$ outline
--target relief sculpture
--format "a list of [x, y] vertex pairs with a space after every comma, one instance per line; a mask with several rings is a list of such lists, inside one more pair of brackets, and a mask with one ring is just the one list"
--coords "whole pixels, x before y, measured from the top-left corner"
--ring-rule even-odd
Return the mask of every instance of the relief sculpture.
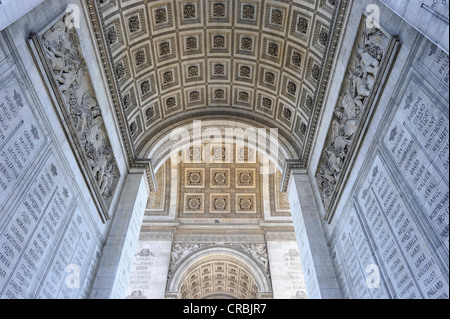
[[65, 22], [66, 15], [41, 36], [40, 43], [48, 62], [47, 64], [53, 77], [54, 82], [58, 88], [65, 107], [65, 112], [70, 120], [69, 131], [76, 136], [80, 147], [85, 159], [85, 165], [88, 169], [106, 208], [108, 209], [119, 179], [119, 173], [105, 127], [102, 116], [83, 55], [75, 28], [69, 28]]
[[337, 105], [334, 110], [334, 114], [322, 156], [319, 166], [319, 170], [316, 178], [325, 209], [329, 208], [331, 199], [336, 188], [339, 179], [343, 171], [345, 161], [349, 153], [354, 137], [360, 126], [362, 114], [367, 106], [367, 101], [372, 92], [377, 74], [379, 73], [380, 65], [386, 50], [388, 38], [384, 35], [382, 31], [376, 28], [365, 28], [360, 34], [349, 63], [343, 83], [343, 87], [341, 91]]

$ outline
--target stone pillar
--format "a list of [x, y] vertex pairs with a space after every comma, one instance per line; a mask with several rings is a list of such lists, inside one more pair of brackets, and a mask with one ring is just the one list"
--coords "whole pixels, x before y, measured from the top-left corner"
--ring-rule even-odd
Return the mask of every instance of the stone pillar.
[[101, 263], [97, 275], [90, 297], [92, 299], [115, 299], [124, 298], [125, 296], [130, 271], [136, 247], [139, 237], [140, 229], [148, 196], [148, 192], [145, 180], [145, 175], [143, 171], [135, 173], [129, 173], [123, 191], [113, 222], [110, 233], [103, 251]]
[[270, 232], [272, 231], [266, 232], [267, 247], [269, 259], [271, 276], [272, 280], [273, 296], [274, 299], [303, 299], [307, 298], [306, 284], [304, 279], [301, 261], [300, 260], [298, 248], [293, 230], [290, 232]]
[[341, 297], [331, 260], [329, 248], [326, 242], [321, 219], [318, 212], [309, 178], [305, 170], [297, 169], [293, 169], [291, 173], [288, 189], [289, 198], [294, 225], [304, 276], [306, 283], [308, 297], [312, 299], [340, 299]]
[[126, 294], [126, 299], [164, 299], [165, 295], [173, 236], [173, 231], [142, 231], [140, 237], [135, 253]]

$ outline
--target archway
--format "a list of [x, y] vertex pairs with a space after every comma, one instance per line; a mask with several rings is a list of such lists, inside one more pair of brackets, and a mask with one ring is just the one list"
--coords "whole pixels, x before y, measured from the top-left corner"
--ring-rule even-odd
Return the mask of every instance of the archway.
[[250, 256], [248, 252], [244, 252], [233, 248], [223, 247], [213, 247], [200, 250], [184, 258], [173, 271], [167, 284], [166, 296], [170, 295], [177, 298], [188, 299], [230, 298], [245, 299], [257, 299], [263, 296], [271, 295], [272, 288], [268, 274], [260, 260], [257, 260], [257, 255], [254, 251], [254, 256]]
[[161, 131], [144, 146], [140, 155], [147, 158], [150, 158], [155, 171], [169, 158], [176, 153], [191, 146], [203, 143], [241, 143], [262, 153], [282, 172], [286, 162], [299, 159], [298, 146], [288, 135], [277, 127], [265, 126], [257, 122], [234, 118], [223, 119], [223, 118], [209, 119], [198, 118], [177, 123], [177, 125]]

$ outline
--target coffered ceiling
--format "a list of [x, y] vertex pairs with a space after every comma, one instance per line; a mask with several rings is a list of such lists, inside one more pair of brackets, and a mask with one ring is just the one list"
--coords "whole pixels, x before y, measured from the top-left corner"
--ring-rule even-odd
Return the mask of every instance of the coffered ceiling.
[[252, 276], [244, 269], [240, 266], [230, 261], [214, 261], [206, 262], [198, 266], [188, 274], [180, 287], [180, 292], [181, 298], [186, 299], [215, 298], [227, 298], [257, 299], [258, 295], [258, 288]]
[[117, 91], [118, 101], [125, 119], [125, 126], [137, 156], [147, 156], [140, 153], [156, 132], [186, 118], [206, 117], [217, 114], [227, 117], [235, 117], [258, 121], [267, 127], [277, 127], [294, 144], [300, 158], [305, 157], [305, 147], [314, 127], [313, 123], [318, 89], [322, 76], [323, 60], [326, 55], [336, 0], [282, 0], [278, 1], [260, 0], [184, 0], [170, 1], [98, 0], [95, 5], [100, 21], [100, 27]]
[[[280, 192], [281, 174], [278, 170], [266, 175], [260, 174], [261, 163], [263, 162], [262, 155], [251, 149], [242, 145], [222, 144], [205, 144], [192, 147], [181, 152], [182, 161], [173, 163], [169, 159], [159, 168], [155, 175], [157, 191], [150, 193], [146, 209], [146, 216], [170, 216], [170, 207], [176, 207], [175, 217], [187, 219], [194, 218], [231, 219], [262, 219], [281, 220], [285, 217], [291, 217], [289, 202], [286, 193]], [[208, 154], [206, 161], [204, 155]]]

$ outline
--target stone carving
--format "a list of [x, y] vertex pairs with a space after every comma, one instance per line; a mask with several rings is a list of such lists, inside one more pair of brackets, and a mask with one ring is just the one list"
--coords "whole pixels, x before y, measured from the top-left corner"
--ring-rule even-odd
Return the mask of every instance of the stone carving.
[[186, 169], [185, 176], [186, 176], [185, 187], [191, 187], [195, 188], [200, 187], [204, 187], [204, 173], [205, 173], [203, 168], [199, 169]]
[[255, 194], [236, 194], [236, 212], [239, 213], [256, 213], [256, 201]]
[[278, 57], [278, 52], [279, 48], [278, 44], [273, 42], [270, 42], [268, 43], [267, 54], [274, 57]]
[[272, 72], [266, 71], [264, 74], [264, 82], [268, 83], [269, 84], [274, 85], [275, 81], [275, 74]]
[[318, 81], [320, 77], [320, 66], [316, 64], [313, 64], [313, 66], [311, 72], [311, 76], [314, 80]]
[[115, 27], [114, 26], [107, 30], [107, 38], [110, 45], [111, 45], [117, 42], [118, 40], [117, 32]]
[[176, 270], [183, 262], [186, 258], [203, 249], [214, 247], [224, 247], [231, 248], [244, 253], [255, 261], [266, 276], [270, 279], [270, 270], [268, 253], [266, 244], [262, 243], [226, 243], [222, 245], [217, 245], [213, 243], [183, 243], [175, 242], [172, 247], [170, 265], [169, 264], [168, 287], [172, 277]]
[[210, 185], [211, 188], [225, 188], [230, 186], [230, 169], [216, 168], [211, 168], [211, 172]]
[[189, 66], [188, 69], [188, 77], [190, 78], [199, 76], [199, 69], [197, 65], [192, 65], [194, 66]]
[[132, 105], [132, 101], [131, 94], [129, 93], [127, 94], [123, 97], [123, 103], [124, 107], [126, 110], [130, 108]]
[[145, 50], [143, 49], [137, 52], [135, 56], [136, 60], [136, 65], [138, 66], [144, 64], [146, 61]]
[[293, 51], [291, 59], [291, 63], [296, 66], [299, 67], [301, 67], [302, 57], [300, 53], [296, 51]]
[[225, 69], [223, 64], [215, 64], [214, 67], [214, 74], [219, 75], [223, 75]]
[[306, 293], [303, 291], [297, 291], [295, 295], [296, 296], [291, 297], [291, 299], [306, 299], [307, 297]]
[[160, 24], [165, 22], [167, 21], [167, 17], [166, 10], [165, 8], [160, 8], [155, 10], [155, 22], [156, 24]]
[[225, 8], [224, 4], [220, 3], [217, 3], [213, 5], [213, 16], [216, 17], [224, 17], [225, 15]]
[[297, 23], [296, 28], [297, 26], [297, 31], [301, 33], [305, 34], [307, 33], [308, 25], [308, 20], [302, 17], [299, 17]]
[[184, 212], [187, 213], [203, 213], [204, 211], [204, 194], [185, 194], [184, 199]]
[[200, 99], [200, 92], [198, 91], [193, 91], [189, 93], [189, 100], [192, 102], [201, 100]]
[[242, 66], [240, 69], [240, 75], [241, 77], [245, 77], [249, 78], [251, 76], [251, 72], [250, 68], [246, 66]]
[[327, 44], [328, 38], [328, 33], [325, 29], [321, 29], [318, 40], [319, 43], [324, 46]]
[[146, 80], [142, 82], [140, 86], [141, 88], [141, 95], [143, 96], [147, 94], [151, 91], [151, 85], [149, 80]]
[[171, 193], [170, 191], [171, 187], [171, 162], [169, 158], [158, 170], [155, 174], [155, 178], [157, 187], [156, 189], [149, 192], [149, 196], [147, 202], [146, 210], [146, 214], [154, 216], [155, 215], [165, 215], [169, 214], [168, 209], [170, 201]]
[[243, 5], [242, 10], [242, 17], [243, 19], [247, 19], [254, 20], [255, 18], [255, 10], [254, 6], [250, 5]]
[[[200, 69], [196, 89], [205, 94], [201, 100], [202, 104], [212, 100], [211, 91], [207, 84], [211, 81], [224, 80], [220, 84], [226, 91], [228, 105], [234, 104], [239, 111], [248, 109], [251, 103], [257, 103], [256, 112], [245, 114], [248, 118], [281, 124], [283, 128], [282, 134], [290, 138], [297, 157], [306, 158], [310, 150], [310, 135], [303, 141], [297, 140], [288, 130], [283, 121], [273, 116], [277, 106], [274, 99], [270, 111], [262, 110], [260, 96], [266, 94], [259, 89], [269, 88], [281, 93], [285, 88], [282, 81], [276, 79], [284, 79], [289, 68], [289, 77], [302, 78], [303, 70], [292, 61], [290, 53], [296, 48], [316, 43], [321, 51], [325, 50], [318, 42], [318, 37], [317, 26], [329, 30], [333, 19], [341, 19], [345, 7], [340, 5], [336, 14], [331, 15], [328, 6], [325, 14], [320, 14], [321, 10], [317, 11], [314, 6], [306, 5], [301, 10], [293, 1], [273, 2], [251, 0], [227, 1], [216, 0], [206, 2], [203, 13], [199, 1], [167, 2], [144, 1], [141, 5], [125, 10], [120, 6], [103, 6], [104, 10], [96, 10], [95, 0], [86, 0], [90, 21], [96, 34], [101, 38], [115, 23], [118, 40], [112, 47], [99, 48], [106, 77], [115, 77], [110, 68], [126, 53], [132, 57], [137, 47], [142, 47], [142, 43], [152, 43], [157, 47], [146, 51], [146, 63], [140, 67], [137, 74], [141, 79], [151, 72], [161, 70], [169, 59], [181, 59], [186, 62], [205, 63], [205, 69]], [[257, 85], [247, 101], [245, 97], [239, 98], [237, 86], [232, 85], [240, 71], [232, 68], [241, 57], [252, 64], [252, 75], [261, 70], [260, 57], [269, 63], [276, 62], [272, 67], [277, 68], [275, 84]], [[155, 130], [160, 124], [147, 127], [135, 145], [126, 142], [127, 154], [139, 153], [139, 158], [145, 158], [145, 146], [157, 134]], [[159, 118], [163, 120], [175, 116], [181, 116], [180, 112], [164, 112], [165, 96], [172, 95], [173, 85], [167, 85], [159, 92], [160, 102], [164, 105]], [[312, 58], [321, 66], [322, 59], [330, 55], [311, 56], [312, 51], [301, 49], [303, 65]], [[182, 107], [182, 99], [186, 99], [189, 106], [189, 92], [193, 89], [183, 85], [177, 89], [180, 97], [178, 108]], [[127, 20], [134, 15], [139, 17], [140, 30], [130, 34]], [[175, 38], [171, 35], [175, 28], [174, 13], [179, 22], [189, 31]], [[306, 113], [305, 120], [314, 132], [316, 128], [315, 113]], [[269, 40], [278, 44], [277, 55], [271, 56], [266, 52]], [[116, 92], [109, 88], [113, 97], [123, 95], [131, 88], [125, 84]], [[192, 50], [187, 50], [186, 38], [195, 35], [198, 46], [192, 45]], [[160, 55], [159, 44], [165, 40], [170, 43], [165, 54]], [[228, 68], [222, 72], [214, 73], [214, 65], [219, 62]], [[338, 32], [329, 33], [330, 51], [335, 51], [335, 41], [331, 43], [330, 38], [338, 36]], [[214, 45], [214, 38], [217, 34], [224, 36], [223, 45], [218, 44]], [[304, 91], [306, 82], [297, 84], [297, 95]], [[146, 6], [150, 15], [147, 23], [139, 8], [144, 12]], [[317, 107], [321, 106], [323, 91], [317, 94]], [[298, 105], [290, 98], [288, 104], [294, 110]], [[259, 46], [264, 46], [263, 56], [256, 52]], [[127, 120], [131, 120], [133, 110], [126, 112]], [[189, 113], [193, 115], [204, 111], [198, 108]], [[128, 41], [127, 37], [133, 39], [139, 36], [139, 41]], [[316, 89], [313, 85], [309, 88], [316, 96]], [[204, 36], [208, 45], [204, 45], [200, 35]], [[277, 37], [277, 33], [291, 36], [289, 37]], [[297, 25], [304, 30], [305, 34], [297, 30]], [[183, 49], [181, 58], [176, 49]], [[216, 59], [209, 59], [208, 53], [214, 55]], [[164, 127], [172, 125], [168, 122], [162, 122]], [[215, 100], [214, 103], [223, 103], [225, 100]], [[281, 58], [286, 50], [286, 60]], [[144, 32], [148, 26], [152, 32]], [[220, 27], [214, 23], [224, 23]], [[184, 13], [185, 5], [189, 12]], [[187, 70], [183, 69], [186, 78]], [[126, 123], [120, 123], [124, 128]], [[329, 70], [324, 67], [326, 74]], [[115, 113], [120, 114], [119, 108]], [[299, 21], [299, 17], [305, 20]]]
[[66, 27], [65, 16], [42, 35], [41, 44], [48, 61], [48, 66], [52, 72], [53, 78], [61, 93], [61, 97], [65, 104], [66, 113], [70, 119], [70, 129], [75, 133], [82, 152], [91, 175], [106, 207], [109, 206], [119, 178], [119, 173], [103, 121], [101, 110], [98, 104], [82, 53], [75, 29]]
[[174, 81], [173, 73], [172, 71], [168, 71], [163, 73], [163, 83], [166, 84]]
[[289, 121], [291, 121], [292, 113], [290, 109], [286, 107], [284, 107], [283, 110], [282, 114], [285, 119]]
[[186, 40], [186, 49], [188, 50], [197, 49], [197, 38], [195, 37], [188, 37]]
[[200, 161], [202, 160], [202, 147], [200, 146], [191, 146], [188, 151], [188, 160], [185, 162], [191, 163], [189, 162]]
[[381, 63], [386, 47], [386, 37], [379, 29], [373, 28], [371, 29], [364, 29], [361, 33], [360, 43], [357, 44], [354, 50], [354, 58], [353, 65], [349, 65], [341, 94], [337, 105], [334, 111], [334, 117], [331, 126], [325, 149], [324, 149], [317, 178], [319, 188], [324, 206], [327, 209], [339, 178], [342, 173], [345, 160], [347, 157], [355, 134], [358, 130], [362, 112], [366, 106], [366, 101], [372, 91], [373, 85]]
[[121, 62], [117, 64], [116, 69], [116, 75], [118, 79], [122, 79], [125, 75], [125, 71], [124, 66], [122, 62]]
[[137, 16], [134, 16], [130, 17], [128, 25], [129, 25], [129, 28], [130, 32], [135, 32], [140, 30], [140, 27], [139, 16], [135, 15]]
[[240, 91], [238, 96], [239, 100], [240, 101], [244, 102], [248, 102], [249, 100], [249, 94], [247, 92], [241, 91]]
[[253, 47], [253, 43], [252, 38], [248, 37], [242, 37], [241, 40], [241, 49], [251, 51]]
[[224, 90], [220, 89], [218, 89], [214, 91], [214, 99], [224, 99], [225, 97], [225, 95]]
[[211, 198], [210, 202], [212, 206], [211, 207], [211, 212], [224, 213], [229, 213], [230, 211], [230, 195], [228, 194], [211, 194]]
[[152, 106], [148, 108], [145, 113], [146, 115], [146, 119], [149, 120], [155, 115], [154, 108], [153, 106]]
[[196, 9], [195, 5], [191, 4], [188, 4], [184, 6], [183, 15], [184, 13], [184, 19], [189, 19], [196, 18]]
[[213, 44], [214, 48], [224, 48], [225, 46], [225, 37], [222, 35], [217, 35], [213, 37]]
[[[154, 163], [157, 163], [162, 160], [165, 156], [169, 154], [171, 150], [182, 147], [182, 144], [176, 139], [167, 139], [157, 148], [153, 154]], [[208, 130], [215, 130], [219, 131], [223, 134], [228, 130], [235, 130], [235, 126], [221, 125], [202, 125], [202, 134]], [[190, 148], [194, 151], [189, 155], [196, 155], [195, 161], [201, 161], [202, 157], [202, 152], [200, 147], [196, 148]], [[280, 151], [278, 154], [278, 158], [279, 164], [282, 168], [286, 160], [285, 155]], [[236, 139], [242, 139], [246, 136], [243, 131], [242, 135], [237, 133]], [[186, 131], [189, 134], [194, 135], [192, 128], [187, 128]], [[263, 97], [263, 101], [266, 98], [271, 108], [272, 102], [269, 98]], [[269, 145], [270, 141], [267, 137], [266, 141]], [[258, 136], [252, 135], [253, 140]]]
[[236, 187], [239, 188], [251, 188], [255, 187], [255, 169], [246, 169], [236, 168]]
[[160, 56], [162, 56], [167, 55], [171, 53], [170, 42], [168, 41], [162, 41], [159, 46], [159, 50]]
[[311, 95], [307, 95], [305, 99], [305, 105], [308, 110], [312, 110], [313, 108], [313, 99]]
[[287, 92], [292, 95], [295, 96], [296, 94], [297, 89], [297, 85], [293, 82], [292, 81], [288, 81], [287, 88]]
[[177, 264], [186, 257], [192, 253], [196, 251], [201, 247], [205, 246], [205, 244], [180, 243], [174, 243], [172, 247], [171, 255], [171, 259], [169, 269], [169, 274]]
[[259, 264], [261, 268], [268, 277], [270, 277], [269, 264], [269, 259], [266, 245], [264, 244], [257, 244], [254, 243], [250, 244], [225, 244], [234, 247], [246, 253], [254, 259]]
[[262, 103], [261, 103], [263, 108], [271, 110], [272, 108], [272, 102], [269, 98], [263, 97], [262, 99]]
[[272, 24], [276, 24], [281, 25], [282, 23], [282, 11], [277, 9], [275, 9], [272, 11], [271, 18], [271, 22]]
[[139, 251], [139, 252], [135, 254], [137, 256], [146, 257], [153, 256], [154, 258], [155, 254], [150, 251], [150, 249], [146, 248], [144, 248]]
[[168, 97], [170, 98], [166, 99], [166, 108], [168, 109], [172, 108], [176, 106], [176, 101], [175, 97]]

